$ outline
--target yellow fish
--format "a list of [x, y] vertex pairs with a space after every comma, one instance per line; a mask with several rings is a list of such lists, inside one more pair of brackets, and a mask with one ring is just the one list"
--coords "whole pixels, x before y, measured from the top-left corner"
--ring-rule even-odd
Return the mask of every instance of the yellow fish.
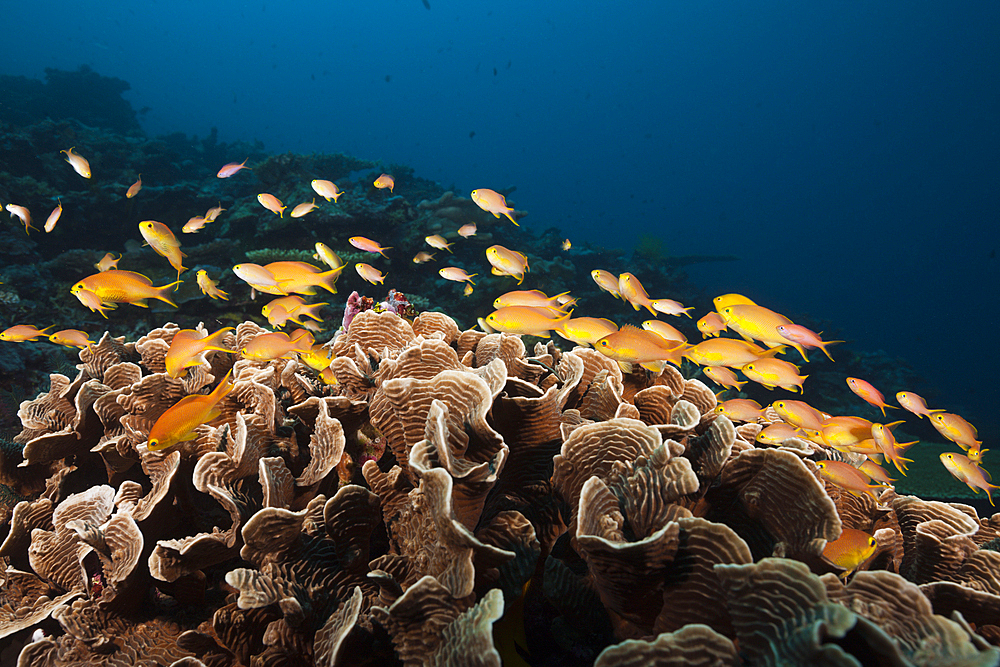
[[642, 323], [642, 328], [653, 332], [668, 340], [680, 341], [686, 343], [687, 339], [683, 333], [674, 327], [664, 322], [657, 320], [647, 320]]
[[762, 415], [763, 409], [761, 405], [752, 399], [730, 399], [718, 405], [714, 411], [719, 414], [724, 414], [732, 420], [742, 422], [756, 422]]
[[182, 264], [182, 258], [186, 256], [180, 249], [180, 242], [167, 226], [157, 221], [148, 220], [140, 223], [139, 228], [140, 232], [147, 243], [156, 253], [166, 258], [176, 271], [178, 278], [183, 271], [187, 270]]
[[90, 180], [92, 174], [89, 162], [84, 158], [78, 154], [73, 153], [74, 147], [67, 150], [61, 150], [60, 153], [66, 153], [66, 160], [79, 175]]
[[440, 235], [436, 234], [432, 235], [425, 236], [425, 242], [432, 247], [442, 250], [446, 250], [450, 253], [453, 253], [450, 249], [452, 244], [448, 243], [446, 239]]
[[971, 459], [961, 454], [948, 452], [940, 454], [940, 459], [947, 470], [957, 479], [968, 485], [978, 495], [977, 489], [982, 489], [986, 492], [992, 506], [994, 506], [991, 495], [990, 490], [995, 489], [1000, 489], [1000, 487], [990, 483], [991, 478], [988, 472]]
[[871, 459], [867, 459], [859, 465], [859, 469], [870, 477], [873, 482], [881, 483], [891, 488], [896, 480], [889, 477], [887, 472], [877, 463]]
[[301, 203], [294, 207], [290, 214], [291, 218], [300, 218], [319, 207], [315, 203], [315, 198], [310, 202]]
[[[978, 450], [983, 442], [976, 439], [978, 435], [977, 430], [974, 426], [959, 415], [945, 412], [938, 412], [930, 416], [930, 422], [941, 435], [959, 445], [964, 449], [969, 450], [969, 457], [976, 461], [981, 455]], [[974, 450], [978, 454], [971, 454]]]
[[281, 332], [267, 333], [259, 335], [252, 339], [239, 351], [244, 358], [262, 362], [280, 358], [288, 358], [293, 356], [297, 353], [309, 353], [315, 341], [313, 337], [309, 332], [299, 328], [290, 335]]
[[90, 340], [88, 334], [82, 331], [75, 329], [64, 329], [51, 334], [47, 337], [51, 342], [68, 347], [87, 348], [94, 344], [94, 341]]
[[380, 271], [374, 267], [368, 264], [359, 262], [355, 264], [356, 271], [363, 279], [372, 284], [384, 284], [385, 275]]
[[740, 294], [730, 293], [713, 298], [713, 304], [717, 312], [721, 313], [724, 308], [731, 305], [756, 305], [756, 303], [750, 299]]
[[196, 277], [197, 284], [204, 294], [214, 299], [228, 300], [228, 293], [222, 290], [217, 287], [217, 282], [213, 281], [207, 274], [207, 271], [202, 269], [197, 272]]
[[617, 278], [610, 272], [599, 269], [595, 269], [591, 271], [591, 276], [600, 289], [608, 292], [616, 298], [620, 298], [619, 287], [619, 278]]
[[568, 291], [555, 296], [549, 297], [544, 293], [539, 290], [519, 290], [505, 293], [494, 300], [493, 305], [496, 309], [508, 306], [527, 306], [539, 308], [550, 308], [565, 312], [565, 309], [561, 303], [560, 298], [570, 293]]
[[283, 212], [287, 207], [276, 197], [268, 193], [260, 193], [257, 197], [258, 201], [263, 207], [272, 212], [279, 215], [279, 217], [283, 217]]
[[772, 356], [784, 348], [774, 348], [766, 350], [754, 344], [741, 340], [726, 338], [713, 338], [701, 342], [694, 346], [687, 349], [684, 356], [700, 366], [720, 366], [741, 367], [751, 362], [764, 357]]
[[458, 282], [467, 282], [474, 286], [475, 284], [471, 279], [479, 274], [469, 274], [463, 269], [456, 267], [444, 267], [439, 270], [439, 275], [440, 275], [447, 280]]
[[327, 180], [315, 179], [311, 181], [311, 186], [313, 190], [327, 201], [331, 199], [336, 203], [339, 197], [343, 194], [333, 182]]
[[162, 301], [176, 308], [176, 304], [167, 296], [174, 287], [182, 282], [176, 281], [161, 287], [155, 287], [147, 276], [134, 272], [112, 269], [85, 278], [74, 285], [70, 291], [80, 299], [80, 293], [87, 291], [92, 292], [103, 304], [126, 303], [141, 307], [147, 307], [146, 300], [152, 298]]
[[233, 352], [229, 348], [223, 347], [222, 342], [227, 332], [234, 329], [227, 326], [209, 335], [193, 329], [184, 329], [177, 332], [173, 337], [165, 357], [166, 371], [170, 377], [179, 378], [185, 374], [187, 368], [202, 365], [208, 365], [205, 354], [209, 351]]
[[764, 386], [769, 389], [778, 387], [793, 391], [797, 388], [800, 393], [804, 390], [802, 386], [807, 376], [798, 375], [799, 369], [796, 365], [782, 360], [771, 358], [761, 358], [740, 368], [747, 378]]
[[31, 325], [15, 325], [7, 329], [0, 333], [0, 341], [17, 342], [35, 341], [38, 337], [47, 336], [46, 331], [56, 325], [51, 325], [41, 330]]
[[787, 340], [778, 331], [779, 326], [794, 324], [788, 318], [762, 306], [743, 304], [726, 306], [720, 312], [728, 327], [748, 341], [755, 340], [770, 348], [782, 345], [789, 345], [795, 347], [806, 361], [808, 361], [805, 350], [799, 343]]
[[275, 299], [262, 307], [262, 314], [271, 322], [271, 316], [274, 311], [279, 309], [284, 311], [287, 319], [291, 319], [301, 325], [297, 318], [303, 316], [311, 318], [318, 322], [322, 322], [322, 319], [316, 314], [322, 307], [330, 303], [324, 302], [313, 304], [307, 304], [300, 296], [294, 295], [284, 297]]
[[835, 448], [840, 448], [859, 443], [872, 438], [871, 430], [873, 425], [870, 421], [859, 417], [849, 416], [836, 416], [826, 420], [821, 430], [821, 436], [826, 445]]
[[732, 370], [726, 367], [720, 366], [708, 366], [703, 369], [703, 373], [710, 379], [717, 384], [725, 388], [734, 388], [739, 392], [743, 385], [747, 384], [747, 381], [739, 381], [738, 378]]
[[618, 292], [624, 300], [631, 304], [634, 310], [638, 311], [642, 307], [648, 308], [649, 312], [656, 316], [657, 312], [653, 307], [652, 302], [643, 286], [633, 274], [625, 272], [619, 275], [618, 288]]
[[550, 337], [549, 332], [570, 318], [570, 313], [562, 315], [552, 315], [548, 310], [526, 306], [506, 306], [495, 311], [485, 318], [486, 323], [495, 331], [537, 336], [546, 338]]
[[679, 367], [682, 354], [687, 345], [679, 341], [668, 341], [655, 333], [626, 324], [621, 329], [598, 340], [594, 348], [619, 363], [624, 371], [629, 372], [631, 364], [637, 364], [650, 371], [657, 372], [662, 370], [666, 361]]
[[345, 266], [344, 261], [333, 251], [325, 244], [321, 242], [316, 242], [314, 246], [316, 252], [312, 258], [323, 261], [331, 269], [340, 269]]
[[526, 273], [530, 271], [527, 258], [524, 254], [507, 248], [501, 245], [493, 245], [486, 249], [486, 258], [493, 268], [491, 272], [495, 275], [501, 276], [505, 275], [517, 278], [518, 284], [522, 284]]
[[798, 437], [802, 436], [796, 428], [783, 422], [776, 422], [767, 426], [757, 435], [756, 440], [762, 444], [775, 445], [779, 445], [789, 438]]
[[839, 538], [826, 544], [823, 551], [823, 556], [836, 565], [845, 569], [841, 577], [845, 578], [849, 575], [868, 559], [876, 550], [878, 543], [873, 536], [860, 530], [849, 528], [843, 528]]
[[884, 455], [889, 460], [897, 467], [901, 474], [906, 475], [906, 463], [913, 460], [903, 458], [902, 453], [909, 447], [919, 441], [914, 441], [906, 443], [898, 443], [891, 429], [895, 426], [903, 423], [902, 420], [888, 424], [873, 423], [871, 427], [872, 437], [879, 449]]
[[553, 330], [562, 337], [581, 346], [595, 345], [597, 341], [612, 333], [618, 331], [618, 326], [614, 322], [604, 318], [582, 317], [568, 319]]
[[930, 419], [933, 413], [944, 412], [944, 410], [939, 409], [931, 410], [927, 408], [926, 401], [920, 396], [912, 392], [901, 391], [896, 394], [897, 402], [905, 409], [921, 418], [926, 416]]
[[856, 496], [868, 495], [877, 501], [876, 489], [882, 489], [881, 485], [873, 485], [869, 476], [857, 468], [843, 461], [825, 460], [816, 463], [820, 470], [820, 475], [831, 483]]
[[280, 295], [296, 294], [311, 295], [316, 293], [315, 287], [322, 287], [333, 294], [337, 294], [336, 282], [345, 266], [323, 272], [320, 268], [306, 262], [294, 261], [280, 261], [267, 264], [262, 267], [275, 278]]
[[158, 451], [197, 437], [195, 430], [198, 426], [210, 422], [221, 414], [218, 404], [232, 391], [235, 385], [230, 381], [231, 369], [213, 391], [207, 395], [202, 394], [186, 396], [165, 411], [153, 425], [148, 435], [147, 444], [148, 451]]
[[376, 188], [381, 189], [389, 188], [391, 193], [393, 192], [394, 184], [394, 178], [390, 175], [383, 173], [375, 180], [373, 184]]
[[497, 192], [489, 189], [481, 188], [472, 191], [471, 196], [472, 200], [481, 208], [499, 218], [501, 214], [505, 216], [514, 224], [518, 227], [518, 223], [512, 215], [515, 211], [514, 208], [507, 206], [504, 196]]
[[784, 421], [797, 427], [802, 427], [818, 431], [822, 429], [829, 416], [825, 414], [803, 401], [787, 399], [774, 402], [772, 407]]

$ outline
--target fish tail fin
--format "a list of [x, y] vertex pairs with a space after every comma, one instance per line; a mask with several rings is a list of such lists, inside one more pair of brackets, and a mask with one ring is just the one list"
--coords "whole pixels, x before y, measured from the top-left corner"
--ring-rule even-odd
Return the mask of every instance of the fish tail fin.
[[[519, 226], [519, 224], [511, 214], [515, 210], [512, 208], [508, 209], [504, 209], [503, 213], [515, 226]], [[499, 218], [499, 214], [493, 213], [498, 218]]]
[[475, 286], [476, 283], [470, 279], [473, 277], [479, 276], [478, 275], [478, 273], [474, 273], [476, 274], [471, 274], [469, 277], [468, 282]]
[[384, 251], [391, 249], [393, 248], [391, 247], [383, 247], [378, 251], [380, 255], [382, 255], [385, 259], [390, 259], [386, 256]]
[[809, 361], [804, 347], [801, 344], [792, 342], [793, 343], [788, 343], [797, 350], [800, 354], [805, 362]]
[[344, 266], [339, 267], [339, 268], [317, 274], [317, 278], [322, 282], [318, 284], [328, 291], [334, 294], [337, 294], [336, 282], [339, 278], [340, 274], [343, 270]]
[[694, 310], [694, 307], [688, 307], [683, 309], [684, 314], [690, 318], [690, 319], [694, 319], [693, 318], [689, 311]]
[[832, 363], [834, 360], [826, 348], [826, 346], [845, 342], [846, 341], [826, 341], [820, 342], [818, 346], [825, 355], [829, 358]]
[[[162, 301], [176, 308], [179, 306], [167, 296], [171, 290], [182, 282], [180, 279], [176, 281], [155, 289], [156, 290], [153, 297]], [[136, 302], [132, 305], [138, 305]], [[144, 308], [145, 304], [143, 304]]]
[[204, 340], [205, 349], [213, 349], [219, 351], [232, 351], [227, 348], [222, 347], [222, 342], [227, 332], [235, 330], [233, 327], [225, 327], [207, 336]]
[[216, 403], [220, 402], [235, 388], [235, 384], [231, 381], [232, 369], [230, 369], [216, 387], [212, 391], [209, 395], [213, 402]]

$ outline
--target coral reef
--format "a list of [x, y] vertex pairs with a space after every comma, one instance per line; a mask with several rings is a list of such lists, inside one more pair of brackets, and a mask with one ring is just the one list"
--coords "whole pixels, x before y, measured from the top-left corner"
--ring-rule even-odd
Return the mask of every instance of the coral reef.
[[[814, 462], [828, 453], [795, 446], [758, 448], [749, 431], [716, 412], [713, 392], [673, 369], [625, 375], [595, 350], [537, 344], [530, 353], [518, 336], [464, 331], [446, 314], [423, 312], [411, 323], [388, 309], [360, 309], [330, 347], [337, 384], [327, 385], [297, 359], [251, 360], [219, 351], [177, 380], [166, 375], [164, 356], [177, 325], [158, 327], [132, 342], [105, 334], [93, 348], [80, 350], [76, 378], [52, 373], [50, 390], [19, 406], [21, 467], [4, 468], [12, 493], [25, 498], [14, 506], [0, 554], [7, 566], [0, 592], [1, 633], [22, 646], [19, 664], [152, 664], [159, 665], [344, 664], [500, 664], [524, 653], [532, 664], [814, 664], [987, 665], [1000, 661], [1000, 556], [988, 547], [1000, 537], [1000, 514], [982, 520], [972, 507], [883, 492], [877, 501], [845, 494], [823, 482]], [[197, 427], [195, 439], [152, 453], [145, 443], [156, 418], [184, 396], [205, 393], [229, 372], [235, 384], [214, 421]], [[876, 531], [880, 548], [845, 584], [822, 550], [846, 526]], [[248, 321], [227, 336], [236, 350], [267, 331]]]

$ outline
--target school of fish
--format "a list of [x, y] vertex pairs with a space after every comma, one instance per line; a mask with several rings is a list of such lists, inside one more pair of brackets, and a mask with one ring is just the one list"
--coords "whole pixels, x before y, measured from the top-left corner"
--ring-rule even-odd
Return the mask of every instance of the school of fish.
[[[568, 292], [550, 296], [538, 290], [514, 290], [495, 298], [494, 311], [478, 320], [483, 330], [549, 338], [552, 332], [577, 345], [590, 346], [618, 363], [624, 372], [661, 372], [668, 363], [680, 367], [686, 359], [724, 391], [739, 391], [748, 382], [805, 394], [807, 351], [818, 349], [833, 362], [828, 346], [844, 341], [825, 341], [817, 333], [740, 294], [724, 294], [713, 299], [714, 310], [696, 321], [703, 340], [692, 344], [680, 330], [658, 319], [644, 321], [641, 328], [596, 316], [574, 316], [578, 303]], [[333, 384], [328, 350], [313, 338], [321, 329], [320, 309], [329, 303], [306, 303], [320, 289], [336, 294], [336, 283], [347, 264], [327, 245], [316, 241], [314, 257], [328, 269], [302, 261], [278, 261], [263, 265], [240, 263], [231, 270], [255, 292], [276, 296], [260, 311], [272, 327], [282, 328], [290, 322], [301, 327], [291, 333], [273, 332], [259, 336], [238, 351], [224, 346], [226, 328], [211, 333], [183, 329], [175, 334], [165, 360], [171, 377], [182, 377], [191, 367], [208, 364], [208, 352], [231, 353], [259, 361], [296, 356]], [[736, 422], [760, 424], [757, 442], [776, 446], [794, 437], [852, 456], [855, 463], [831, 459], [817, 462], [820, 477], [848, 493], [873, 497], [896, 481], [883, 466], [890, 463], [904, 477], [911, 460], [902, 455], [918, 442], [899, 443], [892, 430], [905, 422], [876, 423], [854, 415], [829, 415], [800, 400], [780, 399], [766, 407], [744, 397], [721, 401], [716, 410]], [[104, 316], [122, 303], [146, 308], [149, 298], [177, 307], [171, 297], [186, 270], [180, 240], [166, 224], [150, 219], [137, 224], [142, 239], [176, 271], [176, 281], [158, 287], [144, 274], [120, 269], [112, 252], [95, 265], [99, 272], [81, 278], [69, 289], [82, 305]], [[963, 450], [939, 455], [945, 470], [976, 493], [983, 490], [993, 505], [991, 491], [997, 489], [983, 463], [986, 451], [975, 427], [958, 414], [928, 408], [923, 398], [908, 390], [895, 394], [900, 407], [920, 419], [926, 417], [940, 435]], [[152, 427], [147, 447], [161, 450], [194, 437], [194, 428], [219, 416], [217, 405], [233, 387], [227, 376], [207, 395], [187, 396], [165, 412]], [[637, 311], [692, 318], [692, 309], [673, 299], [651, 297], [635, 274], [594, 268], [590, 274], [597, 286]], [[44, 338], [58, 345], [83, 349], [95, 343], [86, 332], [70, 328], [47, 334], [54, 324], [42, 329], [20, 323], [0, 332], [0, 341], [22, 343]], [[826, 556], [850, 572], [859, 566], [877, 546], [870, 535], [845, 532], [839, 541], [828, 543]], [[495, 243], [485, 250], [485, 264], [493, 275], [511, 277], [520, 287], [530, 270], [527, 254]], [[343, 194], [331, 180], [313, 179], [309, 186], [324, 202], [302, 202], [293, 206], [289, 216], [299, 219], [332, 200], [335, 205]], [[483, 210], [518, 225], [514, 210], [497, 191], [478, 187], [470, 199]], [[862, 378], [845, 377], [849, 390], [885, 415], [890, 405], [878, 389]], [[424, 238], [429, 247], [450, 253], [455, 243], [478, 234], [474, 221], [458, 226], [451, 242], [439, 233]], [[441, 279], [463, 283], [465, 296], [472, 293], [477, 275], [455, 265], [438, 269]], [[196, 233], [225, 212], [220, 204], [184, 223], [181, 233]], [[385, 259], [393, 248], [360, 235], [348, 239], [354, 248]], [[225, 300], [229, 297], [204, 270], [198, 270], [196, 281], [205, 297]], [[89, 162], [72, 147], [63, 151], [67, 163], [84, 179], [94, 177]], [[383, 284], [387, 274], [369, 263], [355, 262], [356, 273], [371, 284]], [[256, 195], [262, 207], [282, 218], [288, 206], [269, 192]], [[11, 202], [3, 207], [29, 231], [35, 230], [28, 208]], [[216, 177], [229, 179], [250, 168], [245, 161], [222, 166]], [[395, 179], [384, 172], [371, 184], [378, 190], [394, 191]], [[64, 213], [61, 199], [42, 228], [50, 233]], [[122, 195], [129, 199], [142, 195], [142, 175]], [[435, 254], [420, 250], [412, 259], [417, 265], [437, 260]], [[561, 244], [564, 251], [572, 247], [568, 239]]]

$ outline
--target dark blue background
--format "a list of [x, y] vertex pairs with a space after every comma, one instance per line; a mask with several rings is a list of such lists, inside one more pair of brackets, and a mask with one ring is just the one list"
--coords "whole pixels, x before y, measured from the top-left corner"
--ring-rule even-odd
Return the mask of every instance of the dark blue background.
[[473, 3], [454, 0], [402, 0], [355, 2], [20, 2], [4, 9], [3, 73], [42, 77], [44, 67], [75, 69], [82, 64], [132, 83], [132, 105], [151, 109], [142, 122], [151, 135], [179, 131], [202, 136], [217, 125], [221, 141], [261, 139], [272, 151], [336, 151], [415, 166], [418, 175], [469, 189], [518, 187], [512, 201], [530, 213], [524, 224], [572, 230], [571, 239], [629, 248], [642, 233], [660, 236], [670, 254], [738, 254], [741, 262], [695, 266], [691, 276], [711, 294], [738, 291], [792, 317], [804, 313], [832, 322], [856, 349], [880, 349], [905, 358], [941, 391], [933, 406], [962, 411], [989, 441], [997, 439], [998, 221], [1000, 217], [1000, 2], [756, 2], [636, 2], [535, 2]]

